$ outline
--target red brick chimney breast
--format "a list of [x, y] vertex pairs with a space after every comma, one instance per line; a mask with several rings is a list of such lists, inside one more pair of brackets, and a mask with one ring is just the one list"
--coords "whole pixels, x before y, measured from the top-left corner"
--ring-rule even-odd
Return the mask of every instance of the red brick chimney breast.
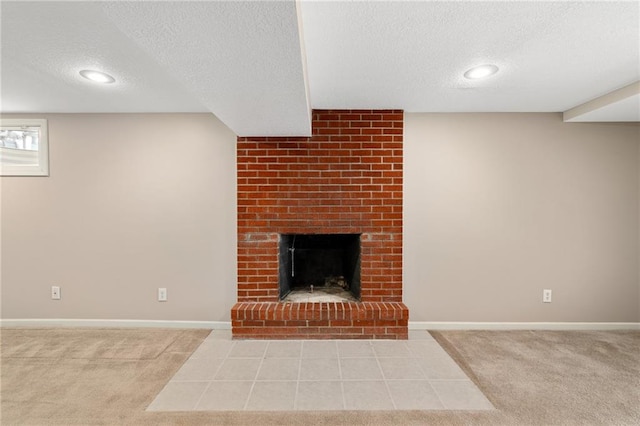
[[[312, 137], [237, 137], [238, 302], [231, 310], [233, 338], [280, 338], [297, 339], [320, 338], [366, 338], [407, 339], [408, 309], [402, 302], [403, 114], [401, 110], [313, 110]], [[279, 301], [278, 276], [278, 240], [280, 234], [361, 234], [361, 301], [355, 302], [292, 303]]]

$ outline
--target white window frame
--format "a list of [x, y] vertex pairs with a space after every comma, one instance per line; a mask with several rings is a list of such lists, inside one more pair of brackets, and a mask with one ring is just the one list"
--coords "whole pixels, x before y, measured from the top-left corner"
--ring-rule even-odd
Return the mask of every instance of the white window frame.
[[4, 128], [7, 127], [39, 127], [38, 154], [38, 164], [28, 165], [4, 164], [2, 149], [0, 146], [0, 176], [49, 176], [49, 157], [48, 134], [47, 119], [42, 119], [26, 118], [22, 119], [18, 118], [14, 119], [0, 119], [0, 127]]

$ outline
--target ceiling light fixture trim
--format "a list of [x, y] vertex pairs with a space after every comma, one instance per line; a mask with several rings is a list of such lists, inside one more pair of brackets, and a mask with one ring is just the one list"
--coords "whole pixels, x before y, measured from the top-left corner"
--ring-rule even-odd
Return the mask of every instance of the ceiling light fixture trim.
[[474, 67], [468, 70], [464, 73], [464, 77], [468, 79], [480, 79], [488, 77], [497, 73], [499, 69], [496, 65], [492, 64], [485, 64], [478, 66]]
[[79, 73], [81, 76], [93, 82], [105, 84], [110, 84], [115, 82], [115, 78], [110, 75], [100, 71], [92, 70], [81, 70]]

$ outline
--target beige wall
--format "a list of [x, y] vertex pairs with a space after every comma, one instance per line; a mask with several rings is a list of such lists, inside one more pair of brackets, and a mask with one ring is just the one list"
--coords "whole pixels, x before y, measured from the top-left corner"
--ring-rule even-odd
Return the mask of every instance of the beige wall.
[[[640, 127], [636, 124], [563, 124], [560, 114], [405, 114], [405, 298], [413, 321], [640, 321], [639, 269], [640, 207]], [[51, 176], [43, 178], [1, 178], [1, 288], [2, 318], [140, 319], [202, 321], [229, 321], [229, 310], [236, 300], [235, 136], [213, 116], [204, 114], [140, 115], [49, 115]], [[50, 285], [62, 286], [62, 301], [50, 300]], [[168, 287], [169, 302], [156, 302], [157, 287]], [[553, 289], [553, 303], [541, 304], [542, 288]]]
[[[142, 319], [173, 320], [228, 321], [230, 308], [236, 300], [235, 135], [213, 116], [206, 114], [48, 115], [50, 150], [50, 177], [1, 177], [2, 215], [2, 318]], [[50, 297], [50, 285], [61, 285], [62, 300], [53, 302]], [[168, 303], [157, 302], [157, 287], [168, 288]]]
[[[405, 301], [409, 307], [411, 321], [525, 321], [640, 322], [639, 251], [639, 159], [640, 127], [636, 124], [562, 123], [561, 114], [405, 114], [405, 249], [404, 266]], [[544, 288], [553, 289], [553, 303], [541, 303]]]

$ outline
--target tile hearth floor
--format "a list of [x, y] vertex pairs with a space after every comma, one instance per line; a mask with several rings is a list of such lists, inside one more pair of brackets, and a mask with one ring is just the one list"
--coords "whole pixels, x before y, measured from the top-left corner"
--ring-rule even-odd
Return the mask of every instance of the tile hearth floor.
[[426, 331], [410, 331], [408, 341], [377, 340], [232, 340], [230, 330], [214, 330], [178, 371], [148, 407], [146, 411], [254, 411], [385, 410], [493, 410], [493, 406], [461, 369]]

